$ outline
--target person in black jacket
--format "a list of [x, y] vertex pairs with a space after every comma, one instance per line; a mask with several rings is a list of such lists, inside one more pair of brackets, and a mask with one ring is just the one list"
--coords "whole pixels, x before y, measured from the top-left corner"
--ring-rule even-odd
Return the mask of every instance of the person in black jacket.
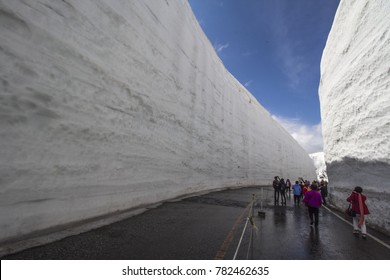
[[280, 183], [279, 178], [280, 177], [276, 176], [275, 175], [273, 183], [274, 193], [274, 205], [279, 204], [280, 188]]
[[320, 190], [323, 201], [323, 204], [326, 205], [327, 205], [326, 198], [328, 195], [327, 182], [326, 182], [323, 180], [321, 180], [320, 186]]
[[280, 187], [281, 203], [282, 205], [286, 205], [286, 196], [285, 192], [287, 187], [285, 182], [283, 178], [281, 178], [280, 183]]

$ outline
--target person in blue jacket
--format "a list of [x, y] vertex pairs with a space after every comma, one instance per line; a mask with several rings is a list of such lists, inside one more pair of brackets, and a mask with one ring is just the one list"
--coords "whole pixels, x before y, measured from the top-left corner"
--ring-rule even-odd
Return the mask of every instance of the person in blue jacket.
[[292, 187], [294, 198], [294, 205], [298, 205], [298, 207], [300, 203], [301, 193], [302, 191], [301, 186], [300, 186], [298, 181], [296, 181], [294, 185]]

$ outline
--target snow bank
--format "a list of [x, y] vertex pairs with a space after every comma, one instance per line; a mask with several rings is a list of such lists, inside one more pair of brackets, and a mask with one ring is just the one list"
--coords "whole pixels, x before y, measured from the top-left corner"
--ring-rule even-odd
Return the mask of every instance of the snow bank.
[[384, 0], [380, 1], [356, 0], [354, 1], [341, 1], [323, 54], [321, 65], [321, 82], [319, 90], [320, 97], [325, 157], [330, 185], [330, 190], [333, 201], [338, 207], [345, 207], [346, 203], [345, 199], [356, 185], [361, 185], [368, 198], [368, 203], [371, 213], [368, 220], [370, 224], [390, 233], [390, 216], [385, 214], [390, 212], [390, 79], [390, 16], [390, 1]]
[[259, 184], [270, 184], [274, 175], [292, 178], [315, 176], [314, 166], [308, 155], [256, 100], [224, 67], [196, 20], [187, 1], [79, 1], [75, 0], [53, 1], [49, 0], [31, 1], [0, 1], [0, 101], [0, 194], [0, 242], [31, 233], [165, 200], [186, 194], [220, 188]]

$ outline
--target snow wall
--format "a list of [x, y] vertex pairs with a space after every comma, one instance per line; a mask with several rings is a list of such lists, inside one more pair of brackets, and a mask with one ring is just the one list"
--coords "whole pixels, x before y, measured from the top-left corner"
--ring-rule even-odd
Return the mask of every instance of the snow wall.
[[317, 180], [319, 181], [323, 180], [328, 181], [328, 179], [326, 169], [326, 165], [323, 152], [319, 152], [315, 153], [312, 153], [308, 155], [312, 158], [315, 168], [316, 168]]
[[222, 188], [250, 185], [270, 185], [274, 176], [315, 178], [315, 168], [309, 156], [238, 81], [227, 71], [200, 27], [186, 1], [108, 1], [48, 0], [32, 1], [12, 0], [0, 2], [0, 88], [0, 181], [0, 241], [4, 242], [40, 231], [128, 209], [140, 207], [186, 194]]
[[323, 54], [321, 65], [321, 82], [319, 90], [320, 97], [325, 158], [329, 180], [329, 189], [333, 203], [342, 209], [347, 206], [346, 198], [357, 185], [361, 186], [368, 198], [367, 203], [371, 213], [366, 220], [369, 224], [389, 234], [390, 230], [390, 166], [390, 26], [390, 1], [386, 0], [378, 1], [357, 0], [353, 1], [341, 1]]

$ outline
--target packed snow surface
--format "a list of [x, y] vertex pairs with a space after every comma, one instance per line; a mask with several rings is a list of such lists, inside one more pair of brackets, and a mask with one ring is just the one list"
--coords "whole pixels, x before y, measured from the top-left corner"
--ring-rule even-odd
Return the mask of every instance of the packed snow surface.
[[73, 0], [55, 1], [49, 0], [31, 1], [14, 0], [0, 2], [0, 185], [0, 242], [40, 231], [124, 210], [143, 206], [191, 193], [229, 187], [271, 184], [273, 176], [315, 178], [313, 161], [291, 136], [283, 129], [245, 88], [227, 71], [200, 27], [186, 1], [136, 1], [104, 0], [84, 1]]
[[334, 202], [340, 207], [345, 207], [346, 203], [345, 199], [354, 187], [360, 185], [368, 198], [368, 206], [371, 212], [368, 218], [370, 224], [390, 233], [390, 215], [386, 214], [390, 212], [390, 46], [390, 1], [386, 0], [370, 1], [366, 0], [341, 1], [323, 54], [321, 65], [321, 83], [319, 89], [321, 108], [325, 158], [330, 185], [330, 192]]

